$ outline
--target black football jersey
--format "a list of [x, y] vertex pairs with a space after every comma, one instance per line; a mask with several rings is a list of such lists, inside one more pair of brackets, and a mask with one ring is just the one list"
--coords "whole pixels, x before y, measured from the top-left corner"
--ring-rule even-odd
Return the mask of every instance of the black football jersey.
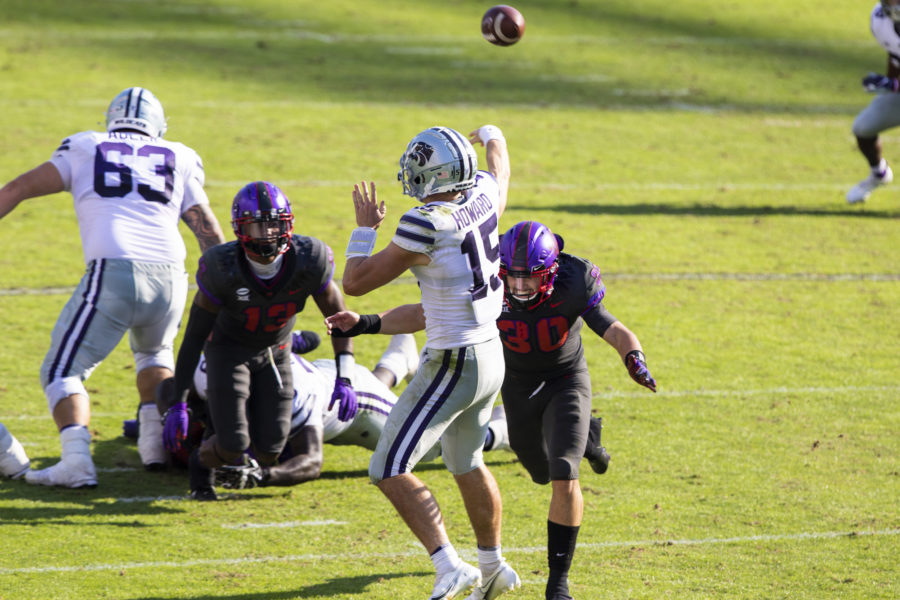
[[302, 311], [309, 296], [323, 291], [333, 276], [334, 268], [333, 253], [327, 245], [316, 238], [293, 235], [289, 249], [285, 252], [280, 270], [273, 278], [266, 280], [260, 279], [249, 266], [240, 243], [233, 241], [210, 248], [201, 257], [196, 278], [199, 288], [215, 304], [220, 307], [212, 334], [212, 339], [219, 339], [223, 336], [251, 349], [262, 349], [268, 346], [285, 343], [289, 338], [295, 322], [297, 313]]
[[559, 253], [559, 268], [551, 296], [531, 310], [511, 308], [505, 301], [502, 312], [497, 322], [503, 344], [506, 369], [519, 375], [534, 374], [536, 379], [552, 378], [579, 366], [586, 366], [580, 333], [585, 319], [596, 333], [601, 336], [616, 319], [601, 304], [606, 291], [598, 268], [589, 261], [569, 254]]

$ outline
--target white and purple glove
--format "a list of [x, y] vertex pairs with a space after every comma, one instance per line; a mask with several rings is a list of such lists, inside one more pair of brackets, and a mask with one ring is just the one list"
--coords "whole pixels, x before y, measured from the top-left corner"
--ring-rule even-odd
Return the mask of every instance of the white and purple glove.
[[351, 381], [347, 378], [338, 376], [336, 379], [334, 388], [329, 406], [330, 411], [336, 402], [339, 402], [338, 415], [338, 419], [343, 422], [351, 421], [356, 415], [358, 408], [357, 398], [355, 390], [353, 389]]
[[187, 437], [189, 426], [189, 410], [185, 402], [177, 402], [166, 412], [164, 417], [163, 440], [164, 446], [167, 451], [174, 453], [179, 451]]
[[638, 350], [633, 350], [625, 356], [625, 364], [632, 379], [642, 386], [646, 387], [655, 393], [656, 391], [656, 383], [649, 371], [646, 365], [646, 360], [642, 351]]

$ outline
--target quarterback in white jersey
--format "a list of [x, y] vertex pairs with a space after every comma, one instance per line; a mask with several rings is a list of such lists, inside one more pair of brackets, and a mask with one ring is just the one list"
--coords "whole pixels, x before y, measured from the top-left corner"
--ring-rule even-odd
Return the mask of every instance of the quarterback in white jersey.
[[71, 192], [79, 225], [87, 272], [62, 311], [51, 335], [51, 346], [41, 367], [41, 381], [51, 413], [61, 434], [62, 458], [55, 466], [25, 474], [29, 483], [77, 488], [96, 486], [97, 478], [89, 447], [90, 400], [83, 383], [128, 331], [136, 368], [138, 391], [145, 416], [138, 440], [142, 461], [149, 470], [163, 467], [165, 458], [158, 410], [153, 399], [157, 384], [171, 375], [174, 367], [173, 344], [186, 302], [187, 280], [184, 264], [186, 249], [177, 226], [182, 218], [194, 233], [202, 250], [224, 242], [224, 236], [203, 189], [204, 176], [201, 158], [188, 146], [162, 139], [167, 124], [161, 104], [149, 90], [133, 86], [114, 97], [106, 113], [107, 132], [85, 131], [65, 138], [48, 161], [8, 182], [0, 191], [0, 219], [26, 199], [66, 191]]
[[[499, 278], [499, 217], [505, 209], [510, 171], [506, 141], [498, 127], [487, 125], [471, 133], [468, 139], [453, 129], [438, 126], [422, 131], [411, 140], [400, 160], [399, 178], [405, 193], [424, 204], [405, 212], [388, 247], [373, 255], [376, 233], [385, 216], [384, 202], [378, 203], [374, 184], [363, 182], [355, 187], [353, 197], [358, 227], [351, 234], [342, 282], [346, 295], [359, 296], [386, 284], [410, 269], [421, 289], [422, 318], [401, 324], [397, 331], [387, 329], [376, 314], [354, 325], [359, 315], [344, 312], [325, 319], [334, 335], [355, 335], [359, 333], [415, 331], [424, 325], [427, 341], [419, 369], [393, 409], [370, 462], [369, 474], [429, 553], [437, 571], [431, 599], [453, 598], [476, 588], [471, 598], [492, 598], [519, 585], [519, 578], [501, 556], [500, 537], [502, 502], [496, 482], [483, 461], [482, 450], [493, 405], [503, 380], [504, 362], [495, 322], [502, 306], [502, 284]], [[449, 539], [437, 503], [430, 491], [412, 471], [427, 451], [440, 441], [444, 463], [456, 479], [477, 541], [480, 570], [462, 561]], [[473, 142], [484, 144], [489, 169], [479, 173]]]
[[874, 190], [891, 182], [893, 178], [892, 170], [882, 155], [882, 146], [879, 136], [881, 132], [900, 125], [900, 58], [900, 0], [882, 0], [873, 7], [870, 16], [870, 29], [877, 42], [887, 51], [886, 74], [870, 73], [862, 79], [862, 85], [867, 92], [876, 94], [870, 103], [855, 118], [852, 128], [859, 150], [867, 162], [870, 170], [868, 176], [850, 189], [846, 197], [848, 203], [854, 204], [864, 202]]

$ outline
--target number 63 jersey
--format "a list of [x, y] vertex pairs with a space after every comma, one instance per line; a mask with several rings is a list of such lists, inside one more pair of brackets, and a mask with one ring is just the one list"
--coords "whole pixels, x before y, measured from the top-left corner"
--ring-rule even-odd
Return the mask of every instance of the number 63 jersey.
[[183, 264], [186, 256], [185, 245], [178, 228], [179, 219], [184, 211], [197, 204], [209, 204], [203, 187], [205, 177], [201, 159], [194, 150], [180, 143], [126, 131], [105, 132], [85, 131], [64, 139], [50, 160], [60, 173], [66, 190], [71, 191], [80, 229], [85, 263], [102, 258], [118, 258], [142, 262]]
[[427, 346], [434, 349], [447, 349], [473, 345], [495, 338], [498, 334], [495, 323], [500, 313], [502, 301], [502, 286], [499, 276], [499, 237], [498, 228], [499, 186], [490, 172], [480, 171], [476, 174], [475, 187], [465, 191], [460, 199], [452, 202], [433, 202], [410, 209], [401, 218], [392, 241], [403, 249], [427, 255], [431, 260], [430, 264], [413, 266], [411, 270], [418, 280], [426, 322]]

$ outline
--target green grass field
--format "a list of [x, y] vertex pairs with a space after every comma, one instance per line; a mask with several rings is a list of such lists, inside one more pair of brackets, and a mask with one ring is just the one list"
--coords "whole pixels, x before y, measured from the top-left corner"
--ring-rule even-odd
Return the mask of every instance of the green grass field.
[[[566, 250], [593, 259], [605, 275], [608, 309], [639, 335], [660, 389], [655, 396], [632, 382], [611, 348], [588, 331], [585, 340], [595, 396], [613, 466], [604, 477], [582, 469], [586, 510], [571, 578], [577, 600], [685, 598], [893, 599], [900, 597], [900, 408], [900, 267], [900, 197], [893, 187], [875, 193], [864, 206], [847, 206], [843, 193], [867, 173], [850, 130], [854, 116], [870, 100], [858, 83], [867, 72], [885, 70], [885, 55], [868, 32], [869, 2], [650, 0], [517, 1], [528, 23], [524, 40], [508, 49], [491, 46], [479, 35], [480, 16], [490, 4], [468, 0], [431, 1], [128, 0], [3, 0], [0, 4], [0, 184], [47, 159], [63, 136], [100, 127], [108, 101], [125, 86], [151, 88], [166, 108], [170, 137], [194, 148], [204, 157], [210, 200], [226, 229], [231, 198], [245, 182], [267, 178], [284, 189], [295, 207], [298, 231], [321, 238], [336, 250], [339, 275], [353, 218], [351, 188], [362, 179], [375, 181], [388, 205], [387, 232], [409, 205], [395, 180], [397, 161], [410, 136], [438, 123], [466, 132], [488, 122], [502, 127], [509, 143], [514, 174], [502, 231], [523, 219], [538, 219], [566, 238]], [[302, 486], [231, 493], [215, 504], [189, 502], [185, 473], [146, 474], [120, 423], [135, 411], [134, 371], [126, 341], [91, 376], [93, 450], [101, 481], [96, 490], [39, 489], [20, 481], [0, 481], [0, 600], [90, 599], [145, 600], [425, 599], [434, 573], [426, 554], [365, 474], [369, 458], [363, 449], [326, 446], [324, 477]], [[0, 420], [22, 441], [36, 468], [56, 463], [60, 446], [37, 376], [54, 321], [84, 268], [71, 198], [63, 194], [27, 201], [0, 223]], [[504, 495], [504, 552], [525, 582], [510, 598], [543, 599], [548, 489], [535, 486], [509, 452], [487, 455]], [[472, 561], [475, 543], [451, 477], [439, 462], [418, 469], [441, 503], [452, 541]], [[419, 298], [411, 277], [348, 304], [365, 313]], [[372, 366], [387, 340], [375, 336], [357, 342], [357, 361]], [[900, 138], [890, 131], [882, 136], [887, 160], [900, 164]], [[297, 325], [321, 330], [321, 317], [311, 305]], [[191, 273], [199, 250], [186, 228]]]

